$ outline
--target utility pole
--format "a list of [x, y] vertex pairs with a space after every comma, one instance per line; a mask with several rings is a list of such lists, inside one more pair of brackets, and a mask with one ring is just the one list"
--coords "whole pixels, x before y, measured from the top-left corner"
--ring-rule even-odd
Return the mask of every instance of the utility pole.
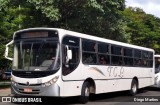
[[[19, 14], [18, 18], [19, 16], [19, 20], [20, 22], [20, 13], [21, 7], [19, 3]], [[21, 24], [19, 23], [19, 27], [18, 25], [19, 29], [21, 28]]]

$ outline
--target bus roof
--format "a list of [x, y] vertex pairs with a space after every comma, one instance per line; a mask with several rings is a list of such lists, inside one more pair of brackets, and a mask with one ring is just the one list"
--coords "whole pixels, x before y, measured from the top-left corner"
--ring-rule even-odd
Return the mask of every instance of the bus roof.
[[26, 31], [33, 30], [56, 30], [61, 32], [62, 33], [67, 35], [68, 34], [69, 35], [78, 37], [88, 39], [102, 42], [106, 43], [115, 44], [113, 45], [118, 45], [130, 48], [130, 47], [133, 48], [137, 49], [150, 51], [154, 52], [154, 50], [149, 48], [139, 46], [126, 43], [116, 41], [104, 38], [102, 38], [94, 36], [81, 33], [67, 30], [59, 28], [49, 28], [40, 27], [36, 28], [31, 28], [20, 30], [14, 33], [15, 36], [15, 33]]

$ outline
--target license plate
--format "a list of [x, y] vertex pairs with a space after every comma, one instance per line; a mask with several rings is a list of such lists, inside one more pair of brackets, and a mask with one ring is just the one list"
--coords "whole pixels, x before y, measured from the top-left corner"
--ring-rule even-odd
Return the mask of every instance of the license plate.
[[32, 93], [32, 89], [30, 88], [24, 88], [24, 92], [30, 93], [31, 91]]

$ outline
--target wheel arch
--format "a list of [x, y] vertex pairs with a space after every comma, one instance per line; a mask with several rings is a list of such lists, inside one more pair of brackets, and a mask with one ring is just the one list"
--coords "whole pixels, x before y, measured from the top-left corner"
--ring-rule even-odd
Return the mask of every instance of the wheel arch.
[[91, 93], [95, 94], [96, 92], [96, 86], [94, 80], [92, 78], [88, 78], [84, 81], [83, 85], [85, 82], [88, 82], [90, 86], [90, 93]]
[[139, 81], [137, 77], [135, 77], [137, 76], [133, 77], [132, 81], [135, 80], [136, 80], [138, 89], [139, 87]]

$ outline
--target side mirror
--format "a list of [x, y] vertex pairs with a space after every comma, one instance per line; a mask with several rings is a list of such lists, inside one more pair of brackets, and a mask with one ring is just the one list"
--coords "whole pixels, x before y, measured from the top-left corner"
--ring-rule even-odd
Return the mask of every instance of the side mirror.
[[14, 58], [8, 57], [9, 49], [9, 45], [13, 44], [13, 40], [7, 44], [6, 43], [5, 55], [4, 53], [5, 58], [12, 61], [13, 59]]
[[67, 45], [65, 46], [66, 50], [66, 64], [67, 64], [70, 62], [68, 61], [72, 59], [72, 50], [68, 48], [70, 47]]
[[67, 55], [69, 60], [73, 59], [72, 58], [72, 50], [67, 50]]

